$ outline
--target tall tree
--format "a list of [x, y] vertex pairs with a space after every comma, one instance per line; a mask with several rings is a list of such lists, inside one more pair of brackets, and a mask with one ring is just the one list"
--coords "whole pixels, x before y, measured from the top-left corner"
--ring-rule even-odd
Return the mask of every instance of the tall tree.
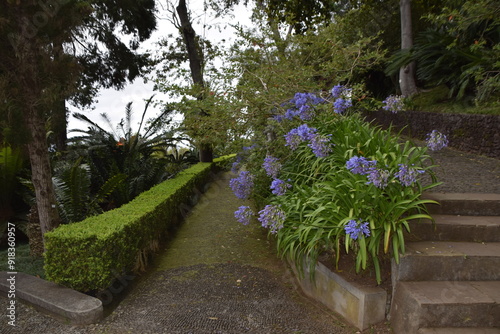
[[[187, 6], [185, 0], [180, 0], [176, 8], [180, 23], [178, 28], [183, 37], [188, 57], [191, 76], [194, 86], [194, 88], [197, 93], [196, 98], [199, 100], [203, 100], [206, 94], [203, 73], [203, 56], [201, 48], [199, 44], [199, 40], [193, 27]], [[199, 149], [201, 162], [211, 162], [213, 159], [213, 153], [211, 144], [209, 143], [201, 142]], [[205, 117], [210, 112], [207, 110], [201, 110], [200, 114]]]
[[[120, 27], [123, 33], [137, 35], [139, 40], [147, 38], [154, 27], [154, 0], [128, 1], [109, 0], [105, 1], [81, 1], [77, 0], [40, 2], [36, 1], [19, 1], [10, 0], [0, 2], [0, 101], [0, 121], [2, 121], [2, 136], [12, 142], [16, 136], [17, 142], [26, 144], [30, 159], [32, 175], [42, 234], [58, 226], [60, 220], [56, 204], [47, 140], [47, 122], [53, 112], [57, 109], [62, 97], [72, 96], [76, 91], [75, 99], [81, 103], [88, 103], [99, 87], [108, 84], [115, 84], [119, 85], [136, 74], [137, 64], [116, 61], [123, 56], [127, 60], [134, 60], [134, 55], [113, 33]], [[131, 48], [137, 48], [138, 42], [133, 38]], [[144, 14], [144, 9], [149, 9], [149, 17], [136, 13]], [[19, 133], [27, 135], [19, 137]]]

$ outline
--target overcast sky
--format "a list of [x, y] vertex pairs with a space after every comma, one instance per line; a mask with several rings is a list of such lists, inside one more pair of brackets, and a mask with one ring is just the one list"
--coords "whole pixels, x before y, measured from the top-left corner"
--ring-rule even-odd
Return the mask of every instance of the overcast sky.
[[[102, 122], [101, 113], [107, 113], [111, 120], [111, 124], [115, 127], [125, 115], [125, 107], [128, 102], [133, 102], [133, 130], [137, 129], [145, 105], [144, 100], [148, 99], [156, 93], [155, 97], [162, 98], [158, 92], [153, 91], [153, 83], [147, 83], [146, 85], [140, 77], [131, 84], [129, 84], [123, 89], [118, 91], [113, 89], [102, 90], [98, 97], [98, 101], [94, 106], [94, 110], [79, 110], [69, 105], [71, 114], [68, 120], [68, 130], [75, 129], [86, 129], [87, 125], [75, 119], [72, 115], [73, 112], [80, 112], [84, 114], [93, 121], [97, 123], [105, 129], [110, 130], [108, 126]], [[192, 11], [193, 26], [197, 34], [202, 35], [216, 44], [225, 38], [226, 43], [234, 37], [234, 29], [230, 26], [226, 26], [226, 22], [249, 26], [251, 12], [243, 6], [239, 6], [235, 9], [233, 18], [229, 17], [214, 19], [210, 12], [205, 13], [203, 10], [203, 4], [204, 0], [192, 0], [188, 2], [188, 8]], [[143, 44], [142, 48], [151, 50], [157, 48], [155, 45], [161, 38], [169, 34], [174, 34], [178, 33], [172, 25], [167, 19], [168, 13], [159, 5], [158, 22], [158, 28], [147, 42]], [[148, 110], [146, 119], [152, 118], [159, 113], [159, 109], [151, 107]], [[215, 24], [223, 30], [220, 33], [218, 29], [207, 29], [208, 26]], [[76, 134], [68, 133], [70, 137]], [[175, 5], [178, 2], [174, 0]]]

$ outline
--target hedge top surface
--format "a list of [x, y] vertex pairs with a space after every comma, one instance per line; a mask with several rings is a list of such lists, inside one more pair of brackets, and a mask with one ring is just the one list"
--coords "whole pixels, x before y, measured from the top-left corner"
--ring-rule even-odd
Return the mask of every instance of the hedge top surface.
[[[135, 199], [119, 208], [111, 210], [99, 215], [90, 217], [80, 222], [60, 226], [56, 229], [47, 233], [46, 237], [50, 238], [56, 236], [59, 238], [72, 238], [76, 237], [81, 238], [93, 238], [106, 239], [109, 235], [117, 232], [127, 225], [136, 221], [146, 214], [151, 213], [155, 210], [158, 205], [174, 194], [192, 179], [193, 175], [197, 174], [204, 170], [211, 168], [212, 163], [198, 163], [179, 173], [175, 178], [167, 180], [153, 187], [149, 190], [139, 195]], [[217, 162], [225, 160], [221, 157]]]

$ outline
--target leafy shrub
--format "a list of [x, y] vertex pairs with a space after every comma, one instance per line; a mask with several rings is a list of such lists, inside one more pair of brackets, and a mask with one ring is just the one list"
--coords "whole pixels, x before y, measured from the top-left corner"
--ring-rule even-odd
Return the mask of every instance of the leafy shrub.
[[[357, 114], [337, 113], [338, 99], [348, 99], [350, 93], [345, 90], [345, 96], [335, 96], [338, 90], [334, 89], [329, 97], [335, 97], [335, 101], [304, 99], [298, 94], [284, 113], [275, 117], [276, 140], [266, 146], [265, 160], [260, 156], [260, 164], [254, 161], [252, 166], [263, 169], [267, 175], [260, 172], [253, 178], [245, 171], [232, 181], [237, 192], [252, 186], [246, 179], [261, 188], [254, 188], [254, 195], [266, 198], [259, 203], [267, 204], [258, 214], [258, 220], [276, 236], [278, 251], [282, 256], [290, 258], [301, 269], [304, 256], [311, 258], [310, 264], [313, 269], [320, 254], [326, 251], [334, 251], [338, 263], [342, 248], [356, 253], [356, 270], [366, 269], [368, 257], [372, 259], [378, 283], [381, 279], [379, 261], [382, 254], [389, 254], [399, 261], [399, 252], [404, 253], [404, 230], [410, 230], [409, 222], [423, 218], [430, 219], [424, 205], [433, 201], [420, 199], [422, 192], [437, 185], [428, 161], [427, 148], [413, 146], [410, 142], [402, 142], [389, 131], [385, 131], [364, 122]], [[248, 223], [250, 214], [247, 208], [243, 207], [234, 214], [241, 223]], [[419, 176], [424, 173], [430, 174], [433, 183], [427, 186], [420, 184]], [[306, 111], [310, 117], [304, 117], [302, 111]], [[262, 184], [267, 184], [267, 189], [262, 188]]]

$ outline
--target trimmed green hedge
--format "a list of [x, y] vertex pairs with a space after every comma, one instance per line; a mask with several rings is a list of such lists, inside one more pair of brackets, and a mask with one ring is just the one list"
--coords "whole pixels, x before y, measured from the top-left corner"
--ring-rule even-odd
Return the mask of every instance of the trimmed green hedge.
[[214, 163], [199, 163], [181, 172], [174, 178], [166, 181], [141, 194], [132, 201], [117, 209], [109, 211], [97, 216], [90, 217], [81, 222], [61, 226], [54, 230], [45, 234], [45, 268], [46, 276], [49, 280], [76, 290], [85, 292], [102, 290], [108, 288], [119, 275], [133, 269], [141, 252], [149, 248], [162, 237], [171, 226], [177, 222], [190, 197], [196, 189], [202, 188], [212, 173], [227, 164], [234, 155], [214, 159]]

